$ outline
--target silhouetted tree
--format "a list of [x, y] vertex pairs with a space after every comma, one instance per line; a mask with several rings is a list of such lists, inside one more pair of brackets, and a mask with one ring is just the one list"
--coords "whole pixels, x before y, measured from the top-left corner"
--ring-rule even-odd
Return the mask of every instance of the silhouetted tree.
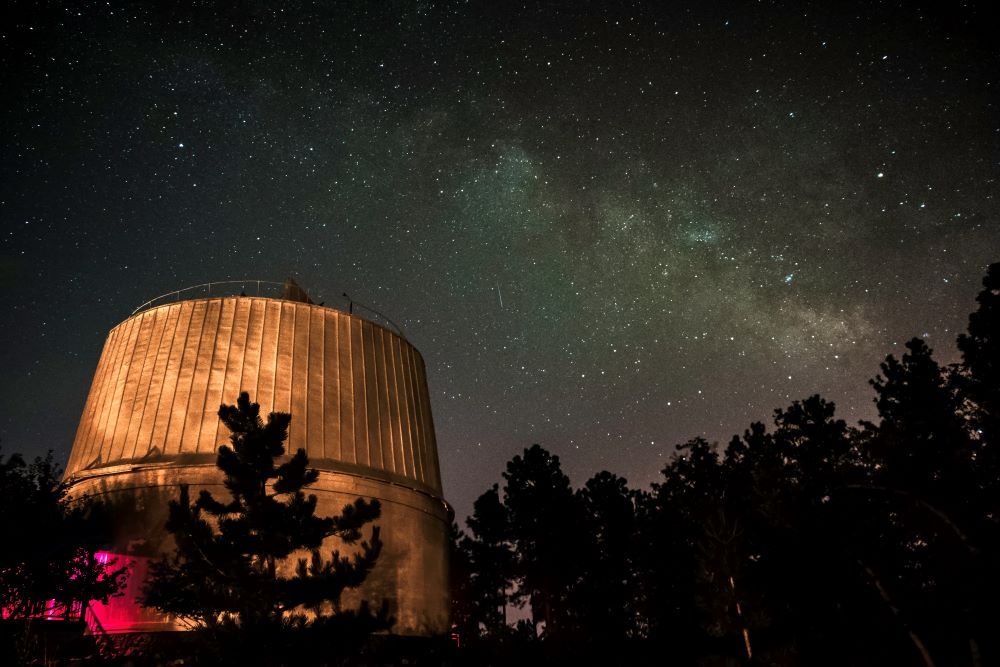
[[[852, 441], [854, 432], [835, 416], [835, 404], [815, 395], [774, 411], [774, 430], [765, 436], [762, 427], [744, 442], [767, 442], [764, 470], [755, 470], [754, 456], [742, 455], [737, 462], [727, 450], [726, 465], [732, 471], [727, 482], [727, 496], [734, 490], [741, 465], [749, 468], [756, 481], [751, 495], [730, 510], [742, 519], [749, 545], [749, 586], [768, 621], [758, 634], [760, 651], [772, 658], [782, 652], [793, 655], [807, 664], [836, 665], [858, 661], [856, 650], [861, 645], [868, 651], [866, 629], [876, 624], [864, 610], [871, 607], [869, 586], [858, 566], [856, 513], [869, 498], [847, 491], [865, 478], [865, 474]], [[842, 636], [841, 641], [831, 642], [834, 636]]]
[[[231, 499], [219, 500], [203, 489], [193, 504], [184, 485], [177, 501], [171, 501], [167, 527], [176, 541], [176, 552], [153, 564], [144, 604], [188, 620], [205, 641], [200, 659], [238, 664], [306, 664], [333, 659], [361, 641], [368, 633], [390, 626], [385, 603], [376, 615], [364, 603], [359, 610], [340, 609], [339, 600], [344, 590], [359, 586], [374, 566], [381, 550], [378, 527], [372, 527], [369, 540], [361, 541], [363, 528], [381, 515], [379, 501], [358, 499], [332, 518], [315, 516], [317, 498], [302, 491], [318, 479], [318, 471], [309, 468], [304, 449], [277, 465], [276, 460], [283, 455], [290, 415], [271, 412], [265, 425], [260, 418], [258, 405], [244, 391], [235, 406], [221, 405], [218, 416], [231, 432], [231, 446], [220, 446], [217, 462]], [[327, 560], [319, 550], [329, 537], [357, 547], [351, 557], [334, 550]], [[312, 557], [289, 561], [304, 550]]]
[[452, 632], [458, 634], [460, 643], [465, 646], [471, 641], [475, 641], [479, 635], [478, 609], [477, 598], [472, 585], [473, 568], [469, 545], [471, 540], [453, 521], [449, 531], [449, 589], [451, 598], [451, 618]]
[[536, 444], [511, 460], [505, 473], [504, 502], [510, 521], [510, 538], [516, 553], [514, 569], [517, 580], [515, 599], [530, 601], [533, 624], [544, 623], [544, 636], [555, 636], [566, 624], [568, 612], [567, 597], [578, 577], [578, 555], [582, 538], [580, 530], [580, 513], [567, 477], [562, 472], [558, 458]]
[[[67, 485], [60, 480], [61, 474], [50, 453], [27, 464], [21, 455], [0, 456], [0, 534], [4, 535], [4, 545], [0, 552], [0, 608], [8, 621], [27, 621], [40, 615], [50, 605], [48, 613], [68, 620], [82, 620], [90, 603], [97, 601], [104, 603], [111, 597], [119, 594], [124, 584], [126, 568], [98, 561], [97, 551], [106, 547], [109, 537], [108, 525], [95, 519], [86, 502], [71, 503], [67, 496]], [[18, 641], [22, 659], [28, 660], [35, 649], [30, 622], [21, 625], [24, 630]]]
[[639, 583], [636, 602], [641, 614], [646, 636], [662, 651], [668, 651], [680, 661], [692, 660], [700, 650], [712, 622], [700, 603], [700, 567], [698, 547], [704, 521], [717, 510], [722, 488], [721, 468], [715, 447], [702, 438], [696, 438], [679, 447], [663, 471], [663, 481], [652, 485], [650, 492], [641, 496], [638, 509], [637, 566]]
[[981, 546], [986, 547], [985, 542], [995, 539], [997, 521], [986, 518], [1000, 516], [1000, 263], [991, 264], [983, 281], [983, 289], [977, 296], [978, 309], [969, 316], [968, 332], [960, 335], [956, 341], [963, 357], [958, 371], [952, 377], [955, 385], [966, 400], [971, 423], [974, 430], [975, 451], [974, 484], [970, 498], [975, 507], [974, 516], [970, 518], [970, 529], [976, 533]]
[[[680, 446], [649, 491], [630, 491], [624, 481], [607, 472], [598, 474], [573, 496], [555, 458], [536, 445], [508, 463], [502, 505], [495, 487], [479, 500], [499, 516], [505, 509], [514, 556], [514, 597], [532, 601], [533, 621], [547, 624], [539, 644], [555, 659], [580, 660], [573, 650], [583, 645], [595, 661], [594, 641], [626, 648], [610, 655], [637, 658], [636, 637], [653, 659], [666, 655], [679, 664], [859, 665], [908, 664], [980, 666], [997, 663], [1000, 584], [1000, 422], [1000, 264], [991, 265], [967, 332], [958, 338], [963, 363], [943, 370], [923, 340], [910, 340], [902, 357], [887, 356], [872, 382], [879, 420], [852, 428], [836, 417], [834, 404], [815, 394], [774, 412], [773, 428], [757, 422], [730, 441], [721, 458], [716, 445], [698, 437]], [[552, 639], [576, 639], [570, 646]]]
[[576, 558], [582, 571], [580, 580], [574, 588], [570, 599], [577, 633], [581, 640], [603, 646], [613, 646], [638, 636], [639, 630], [638, 612], [633, 598], [636, 584], [634, 562], [636, 515], [636, 494], [628, 488], [626, 480], [603, 470], [591, 478], [576, 494], [582, 513], [582, 528], [586, 537]]
[[958, 337], [957, 345], [963, 356], [958, 372], [951, 377], [968, 402], [975, 443], [975, 458], [973, 466], [974, 485], [968, 489], [970, 511], [965, 523], [976, 551], [972, 555], [972, 565], [967, 569], [969, 616], [973, 634], [982, 643], [981, 647], [969, 646], [994, 660], [1000, 659], [1000, 642], [996, 637], [995, 629], [1000, 623], [1000, 613], [995, 602], [1000, 596], [1000, 574], [996, 565], [1000, 560], [1000, 437], [1000, 263], [991, 264], [982, 282], [984, 288], [977, 296], [978, 309], [969, 316], [968, 331]]
[[884, 495], [883, 503], [875, 509], [880, 519], [871, 525], [875, 533], [868, 542], [880, 545], [865, 564], [886, 605], [892, 608], [899, 625], [927, 665], [933, 663], [932, 655], [956, 657], [958, 651], [965, 653], [969, 638], [969, 612], [964, 570], [968, 568], [969, 539], [964, 524], [972, 508], [969, 490], [974, 488], [974, 445], [962, 416], [962, 398], [955, 393], [944, 372], [933, 358], [931, 349], [917, 337], [906, 344], [907, 352], [898, 360], [890, 354], [880, 366], [881, 374], [872, 380], [880, 420], [877, 425], [865, 424], [861, 447], [872, 463], [870, 493]]
[[968, 331], [958, 336], [957, 345], [962, 354], [962, 368], [965, 372], [962, 388], [975, 406], [974, 417], [980, 436], [990, 450], [989, 459], [991, 473], [996, 473], [996, 459], [1000, 458], [991, 448], [1000, 448], [1000, 262], [989, 266], [988, 271], [982, 282], [984, 288], [977, 296], [978, 309], [969, 316]]
[[463, 545], [469, 557], [472, 572], [471, 586], [476, 602], [476, 621], [488, 635], [499, 635], [507, 629], [507, 598], [514, 574], [514, 556], [510, 541], [511, 528], [507, 509], [500, 500], [498, 485], [494, 485], [474, 502], [473, 513], [466, 522], [472, 534]]
[[895, 490], [908, 493], [925, 501], [948, 506], [951, 510], [964, 503], [964, 493], [955, 492], [968, 490], [972, 446], [961, 416], [960, 399], [953, 392], [942, 369], [933, 358], [931, 349], [919, 337], [906, 342], [907, 352], [898, 360], [890, 354], [880, 366], [881, 374], [870, 381], [877, 394], [875, 401], [880, 419], [879, 425], [868, 425], [870, 451], [880, 467], [875, 481]]

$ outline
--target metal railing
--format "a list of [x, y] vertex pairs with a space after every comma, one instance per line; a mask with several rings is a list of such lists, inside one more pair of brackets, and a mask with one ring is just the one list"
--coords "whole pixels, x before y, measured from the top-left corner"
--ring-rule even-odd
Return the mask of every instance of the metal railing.
[[132, 311], [132, 315], [147, 309], [168, 303], [197, 298], [209, 298], [215, 296], [234, 296], [238, 288], [240, 296], [264, 296], [272, 298], [281, 298], [284, 292], [284, 283], [271, 281], [253, 280], [221, 281], [205, 283], [187, 287], [160, 295], [143, 303]]
[[[183, 288], [160, 295], [143, 303], [132, 311], [131, 315], [162, 305], [186, 300], [230, 296], [248, 296], [278, 299], [286, 298], [285, 293], [288, 283], [262, 280], [230, 280], [210, 282]], [[314, 304], [353, 314], [360, 309], [372, 316], [365, 318], [390, 329], [401, 337], [407, 339], [402, 328], [385, 315], [373, 308], [352, 299], [346, 293], [342, 293], [335, 305], [327, 303], [322, 294], [310, 297]]]

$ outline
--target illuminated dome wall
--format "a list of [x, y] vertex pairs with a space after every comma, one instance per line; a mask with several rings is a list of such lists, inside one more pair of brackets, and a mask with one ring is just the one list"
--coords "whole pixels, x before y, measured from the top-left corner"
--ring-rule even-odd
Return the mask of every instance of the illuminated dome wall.
[[[274, 411], [292, 414], [287, 451], [304, 448], [321, 478], [310, 490], [318, 496], [318, 515], [334, 514], [358, 496], [381, 500], [383, 553], [364, 587], [343, 602], [389, 600], [397, 634], [440, 634], [448, 630], [447, 557], [448, 508], [442, 497], [438, 460], [423, 359], [403, 337], [361, 317], [303, 301], [241, 296], [184, 300], [151, 308], [127, 319], [109, 332], [76, 435], [66, 472], [73, 497], [97, 495], [120, 502], [126, 494], [159, 489], [174, 498], [181, 483], [191, 484], [193, 497], [202, 487], [225, 495], [215, 461], [217, 445], [227, 443], [229, 434], [216, 415], [220, 403], [234, 403], [241, 390], [261, 405], [262, 416]], [[136, 609], [149, 628], [158, 622]]]

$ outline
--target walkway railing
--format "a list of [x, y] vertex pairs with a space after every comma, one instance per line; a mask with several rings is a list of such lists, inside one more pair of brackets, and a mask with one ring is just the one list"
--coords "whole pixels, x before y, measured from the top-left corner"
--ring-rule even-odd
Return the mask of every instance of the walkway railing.
[[280, 282], [256, 280], [243, 280], [241, 281], [225, 281], [211, 282], [187, 287], [160, 295], [140, 305], [132, 311], [132, 315], [147, 309], [172, 302], [200, 298], [209, 298], [215, 296], [233, 296], [238, 294], [245, 296], [263, 296], [273, 298], [279, 298], [283, 296], [285, 283]]
[[[162, 305], [186, 300], [230, 296], [256, 296], [277, 299], [289, 298], [286, 293], [289, 289], [298, 289], [302, 297], [307, 294], [293, 283], [258, 280], [230, 280], [205, 283], [184, 288], [163, 294], [145, 302], [133, 310], [131, 315]], [[368, 319], [390, 329], [405, 339], [406, 337], [401, 327], [378, 310], [353, 300], [345, 293], [336, 298], [337, 303], [328, 303], [321, 294], [309, 297], [314, 303], [352, 314], [357, 314], [360, 309], [369, 315]], [[304, 298], [291, 298], [303, 302]]]

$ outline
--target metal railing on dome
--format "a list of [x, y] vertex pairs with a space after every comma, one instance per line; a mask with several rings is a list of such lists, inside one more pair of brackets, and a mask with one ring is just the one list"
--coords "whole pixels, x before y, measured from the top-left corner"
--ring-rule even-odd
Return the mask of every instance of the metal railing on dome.
[[[288, 299], [288, 289], [297, 290], [302, 298], [291, 299], [306, 302], [306, 293], [296, 283], [259, 280], [230, 280], [205, 283], [184, 288], [163, 294], [145, 302], [133, 310], [131, 315], [162, 305], [186, 300], [219, 297], [234, 296], [261, 297], [277, 299]], [[371, 316], [365, 318], [388, 328], [404, 339], [407, 339], [402, 328], [385, 315], [373, 308], [350, 298], [347, 294], [343, 293], [337, 300], [336, 304], [327, 303], [322, 294], [318, 294], [315, 298], [309, 298], [308, 302], [354, 314], [360, 309]]]

